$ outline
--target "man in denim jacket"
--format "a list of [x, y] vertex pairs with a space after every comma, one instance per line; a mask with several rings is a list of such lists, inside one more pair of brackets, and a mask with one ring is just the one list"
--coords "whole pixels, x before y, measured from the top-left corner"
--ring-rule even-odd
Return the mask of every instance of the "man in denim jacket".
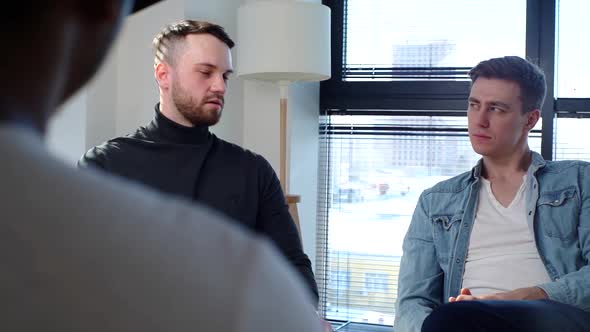
[[546, 161], [538, 154], [529, 149], [527, 138], [530, 131], [538, 121], [546, 90], [545, 76], [537, 67], [523, 59], [511, 56], [483, 61], [470, 71], [472, 85], [468, 105], [468, 124], [470, 141], [474, 150], [483, 157], [472, 170], [436, 185], [422, 193], [403, 245], [395, 326], [395, 331], [585, 331], [590, 329], [590, 182], [590, 163], [578, 161]]

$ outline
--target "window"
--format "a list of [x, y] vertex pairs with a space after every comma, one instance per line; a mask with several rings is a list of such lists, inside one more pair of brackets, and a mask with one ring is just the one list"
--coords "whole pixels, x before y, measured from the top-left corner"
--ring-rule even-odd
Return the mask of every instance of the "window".
[[[392, 326], [394, 317], [401, 246], [419, 195], [425, 189], [440, 181], [470, 169], [478, 158], [471, 148], [466, 132], [466, 102], [469, 92], [467, 70], [482, 60], [501, 55], [524, 55], [544, 69], [548, 82], [547, 98], [542, 110], [543, 117], [531, 134], [529, 142], [532, 149], [542, 153], [545, 159], [590, 159], [590, 144], [581, 139], [590, 122], [590, 93], [582, 78], [590, 76], [585, 59], [590, 58], [590, 30], [585, 22], [590, 3], [586, 0], [550, 0], [486, 1], [451, 0], [444, 2], [432, 0], [323, 0], [332, 10], [332, 78], [320, 84], [320, 149], [316, 275], [320, 292], [320, 311], [327, 319]], [[348, 276], [341, 288], [332, 281], [335, 273]]]
[[586, 140], [582, 139], [585, 130], [590, 123], [590, 86], [587, 82], [587, 78], [590, 74], [590, 67], [587, 60], [590, 59], [590, 32], [590, 26], [587, 22], [587, 15], [590, 11], [590, 1], [584, 0], [559, 0], [556, 5], [556, 20], [555, 79], [556, 83], [555, 88], [554, 127], [552, 156], [555, 160], [572, 159], [578, 159], [590, 161], [590, 147]]
[[[472, 150], [467, 133], [466, 116], [398, 115], [392, 110], [390, 115], [339, 115], [337, 111], [327, 110], [320, 118], [321, 125], [320, 146], [320, 191], [319, 200], [322, 204], [319, 219], [322, 224], [318, 232], [320, 239], [318, 246], [323, 257], [322, 265], [328, 269], [330, 277], [329, 286], [323, 294], [320, 305], [328, 319], [379, 324], [394, 321], [399, 265], [402, 254], [402, 243], [420, 194], [426, 189], [441, 181], [471, 169], [480, 157]], [[528, 139], [533, 149], [540, 149], [540, 121]], [[322, 269], [317, 272], [322, 289]], [[339, 286], [335, 281], [350, 280]]]
[[557, 22], [556, 75], [557, 81], [556, 96], [563, 98], [590, 98], [590, 84], [587, 83], [587, 79], [590, 75], [590, 67], [588, 63], [590, 56], [590, 26], [587, 22], [590, 11], [590, 1], [586, 0], [564, 0], [558, 1], [557, 10]]
[[389, 286], [389, 275], [386, 273], [375, 273], [365, 272], [365, 288], [366, 292], [387, 293]]
[[554, 160], [563, 160], [574, 159], [590, 161], [590, 146], [587, 139], [584, 138], [583, 133], [587, 131], [590, 126], [590, 118], [557, 118], [555, 128], [555, 139]]
[[330, 283], [330, 288], [334, 290], [348, 290], [350, 286], [350, 275], [351, 275], [350, 271], [342, 270], [335, 270], [331, 272]]
[[[483, 0], [457, 0], [453, 1], [421, 0], [408, 1], [402, 0], [349, 0], [345, 2], [344, 58], [345, 64], [344, 80], [359, 80], [444, 79], [467, 79], [466, 71], [483, 59], [509, 54], [525, 56], [526, 19], [526, 1], [500, 0], [493, 1]], [[510, 24], [489, 24], [493, 22], [510, 22]]]

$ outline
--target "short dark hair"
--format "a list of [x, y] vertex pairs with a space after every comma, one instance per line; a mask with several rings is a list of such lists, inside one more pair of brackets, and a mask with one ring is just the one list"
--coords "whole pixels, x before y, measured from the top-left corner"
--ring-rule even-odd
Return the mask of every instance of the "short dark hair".
[[162, 30], [153, 40], [153, 46], [155, 54], [154, 64], [156, 65], [163, 61], [174, 65], [176, 60], [175, 58], [177, 50], [181, 41], [183, 41], [186, 36], [192, 34], [209, 34], [214, 36], [227, 45], [230, 49], [234, 47], [235, 44], [226, 32], [224, 28], [216, 24], [204, 21], [188, 20], [184, 20], [167, 25]]
[[545, 98], [547, 87], [544, 73], [538, 66], [518, 56], [504, 56], [483, 61], [469, 71], [469, 75], [473, 84], [479, 77], [501, 79], [516, 82], [520, 87], [522, 96], [523, 108], [523, 112], [527, 112], [541, 108]]

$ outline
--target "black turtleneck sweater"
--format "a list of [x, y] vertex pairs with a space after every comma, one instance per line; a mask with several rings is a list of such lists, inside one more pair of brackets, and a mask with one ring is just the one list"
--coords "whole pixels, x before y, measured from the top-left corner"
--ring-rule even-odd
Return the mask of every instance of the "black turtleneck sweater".
[[208, 127], [185, 127], [170, 120], [159, 112], [159, 105], [156, 105], [156, 116], [147, 126], [139, 128], [135, 133], [122, 137], [115, 138], [89, 150], [77, 164], [81, 167], [94, 166], [109, 172], [144, 184], [164, 192], [192, 199], [220, 211], [239, 223], [256, 232], [268, 236], [286, 257], [300, 272], [317, 300], [318, 293], [309, 258], [303, 251], [298, 231], [290, 214], [278, 179], [270, 164], [261, 156], [218, 138], [209, 131]]

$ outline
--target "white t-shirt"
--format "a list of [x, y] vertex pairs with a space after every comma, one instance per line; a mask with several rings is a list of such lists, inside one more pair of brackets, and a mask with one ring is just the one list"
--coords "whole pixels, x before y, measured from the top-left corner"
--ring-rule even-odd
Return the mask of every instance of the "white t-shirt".
[[184, 331], [322, 331], [308, 292], [295, 272], [268, 243], [225, 221], [216, 214], [187, 202], [177, 201], [139, 186], [89, 171], [79, 171], [60, 162], [49, 155], [41, 139], [28, 129], [3, 125], [0, 129], [0, 276], [0, 331]]
[[528, 228], [526, 216], [526, 174], [522, 184], [513, 200], [508, 207], [503, 207], [494, 197], [490, 183], [487, 179], [481, 178], [482, 183], [480, 187], [479, 198], [475, 221], [470, 239], [462, 287], [470, 289], [473, 295], [479, 295], [510, 291], [518, 288], [535, 286], [550, 281], [548, 274], [539, 255], [533, 236]]

